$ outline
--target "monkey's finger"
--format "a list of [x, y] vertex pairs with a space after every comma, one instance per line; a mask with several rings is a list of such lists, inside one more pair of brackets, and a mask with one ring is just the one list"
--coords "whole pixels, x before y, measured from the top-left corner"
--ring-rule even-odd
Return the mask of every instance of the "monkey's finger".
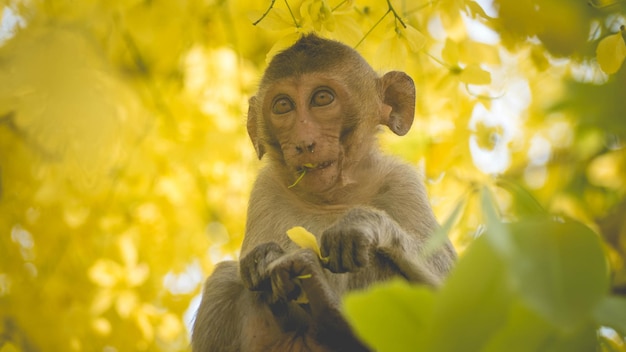
[[344, 258], [343, 254], [344, 250], [344, 242], [339, 239], [336, 239], [332, 241], [328, 240], [325, 245], [324, 249], [325, 256], [329, 259], [328, 263], [324, 265], [327, 268], [332, 272], [337, 273], [343, 273], [347, 272], [346, 267], [344, 264]]
[[265, 264], [259, 265], [253, 261], [252, 262], [246, 261], [241, 261], [240, 276], [242, 281], [247, 288], [254, 291], [261, 291], [270, 289], [269, 280], [269, 276], [266, 269]]
[[345, 234], [342, 243], [342, 250], [340, 254], [342, 270], [349, 272], [356, 272], [362, 267], [366, 266], [368, 262], [368, 258], [366, 254], [368, 250], [368, 244], [367, 238], [358, 231], [354, 229]]
[[321, 253], [329, 258], [329, 263], [324, 265], [328, 269], [335, 273], [356, 272], [362, 267], [366, 266], [369, 262], [368, 249], [370, 243], [367, 237], [356, 229], [348, 228], [343, 230], [335, 229], [328, 230], [323, 234], [321, 242]]
[[245, 286], [250, 290], [261, 291], [269, 290], [271, 287], [269, 280], [269, 275], [268, 268], [271, 263], [284, 255], [284, 251], [276, 242], [269, 242], [257, 246], [244, 257], [240, 261], [240, 276]]
[[359, 268], [364, 267], [369, 264], [369, 258], [370, 242], [368, 237], [357, 231], [352, 238], [352, 249], [350, 257], [351, 263], [355, 268]]
[[267, 291], [271, 290], [271, 281], [269, 277], [270, 276], [261, 277], [259, 276], [253, 281], [251, 286], [249, 288], [250, 290], [255, 291]]
[[283, 262], [273, 268], [271, 272], [271, 283], [273, 299], [275, 301], [282, 299], [288, 300], [295, 300], [300, 294], [301, 290], [296, 281], [297, 280], [291, 272], [291, 263]]

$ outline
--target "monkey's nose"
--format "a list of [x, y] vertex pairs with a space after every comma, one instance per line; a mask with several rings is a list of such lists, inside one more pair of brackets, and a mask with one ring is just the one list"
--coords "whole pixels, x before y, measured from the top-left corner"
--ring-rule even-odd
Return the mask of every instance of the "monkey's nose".
[[301, 143], [295, 147], [296, 151], [300, 154], [304, 153], [306, 151], [310, 153], [313, 153], [315, 149], [316, 143], [314, 142], [309, 143], [305, 142], [303, 142]]

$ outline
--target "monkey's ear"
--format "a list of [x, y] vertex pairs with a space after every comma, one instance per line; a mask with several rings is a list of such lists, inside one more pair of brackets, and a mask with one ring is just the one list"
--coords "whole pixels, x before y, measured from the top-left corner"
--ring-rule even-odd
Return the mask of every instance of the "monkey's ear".
[[259, 139], [258, 134], [258, 125], [257, 121], [256, 108], [256, 97], [252, 96], [249, 100], [249, 106], [247, 120], [247, 131], [256, 151], [258, 157], [260, 160], [265, 153], [265, 150]]
[[414, 119], [415, 107], [415, 99], [416, 95], [414, 82], [406, 73], [398, 71], [392, 71], [387, 73], [382, 77], [383, 97], [383, 102], [386, 106], [383, 109], [383, 114], [381, 123], [388, 126], [395, 134], [402, 136], [409, 131]]

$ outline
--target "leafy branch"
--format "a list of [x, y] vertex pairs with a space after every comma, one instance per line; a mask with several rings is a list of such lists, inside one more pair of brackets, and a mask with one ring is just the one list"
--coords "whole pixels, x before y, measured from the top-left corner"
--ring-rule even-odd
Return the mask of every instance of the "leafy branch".
[[392, 13], [395, 21], [400, 23], [400, 24], [403, 28], [407, 28], [406, 24], [404, 22], [399, 15], [391, 3], [390, 0], [387, 0], [388, 8], [386, 12], [381, 17], [365, 34], [355, 46], [355, 48], [359, 47], [362, 43], [373, 31], [383, 20], [390, 13]]
[[254, 27], [255, 26], [261, 22], [269, 13], [272, 10], [276, 0], [272, 0], [269, 6], [265, 12], [262, 15], [259, 19], [254, 22], [253, 23]]
[[[275, 4], [276, 0], [272, 0], [269, 6], [266, 11], [262, 14], [260, 18], [254, 22], [253, 23], [254, 27], [255, 26], [261, 22], [269, 13], [273, 8]], [[295, 26], [300, 29], [300, 25], [296, 19], [290, 6], [287, 0], [285, 0], [285, 3]]]
[[[390, 13], [394, 15], [394, 20], [396, 23], [396, 27], [398, 27], [398, 23], [403, 28], [407, 28], [406, 24], [397, 10], [395, 9], [390, 0], [387, 0], [387, 11], [376, 22], [363, 36], [355, 46], [356, 49], [378, 26]], [[257, 25], [267, 17], [274, 7], [276, 3], [276, 0], [272, 0], [267, 8], [261, 16], [261, 17], [252, 23], [255, 27]], [[296, 18], [288, 2], [288, 0], [284, 0], [290, 15], [296, 28], [300, 28], [301, 25]], [[349, 0], [343, 0], [338, 4], [331, 9], [331, 12], [334, 12], [347, 2]]]

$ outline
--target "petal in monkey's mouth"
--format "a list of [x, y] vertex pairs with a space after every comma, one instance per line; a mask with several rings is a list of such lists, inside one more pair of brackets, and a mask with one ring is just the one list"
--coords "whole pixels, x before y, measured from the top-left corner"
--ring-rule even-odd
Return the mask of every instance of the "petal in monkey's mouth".
[[312, 172], [320, 171], [325, 169], [334, 164], [334, 161], [326, 161], [322, 163], [305, 163], [298, 167], [296, 169], [297, 178], [296, 178], [295, 182], [288, 186], [288, 188], [292, 188], [296, 186], [304, 177], [306, 175]]
[[299, 173], [312, 171], [315, 170], [319, 170], [324, 169], [328, 167], [334, 163], [333, 161], [324, 161], [326, 162], [318, 163], [305, 163], [298, 167], [296, 171]]

